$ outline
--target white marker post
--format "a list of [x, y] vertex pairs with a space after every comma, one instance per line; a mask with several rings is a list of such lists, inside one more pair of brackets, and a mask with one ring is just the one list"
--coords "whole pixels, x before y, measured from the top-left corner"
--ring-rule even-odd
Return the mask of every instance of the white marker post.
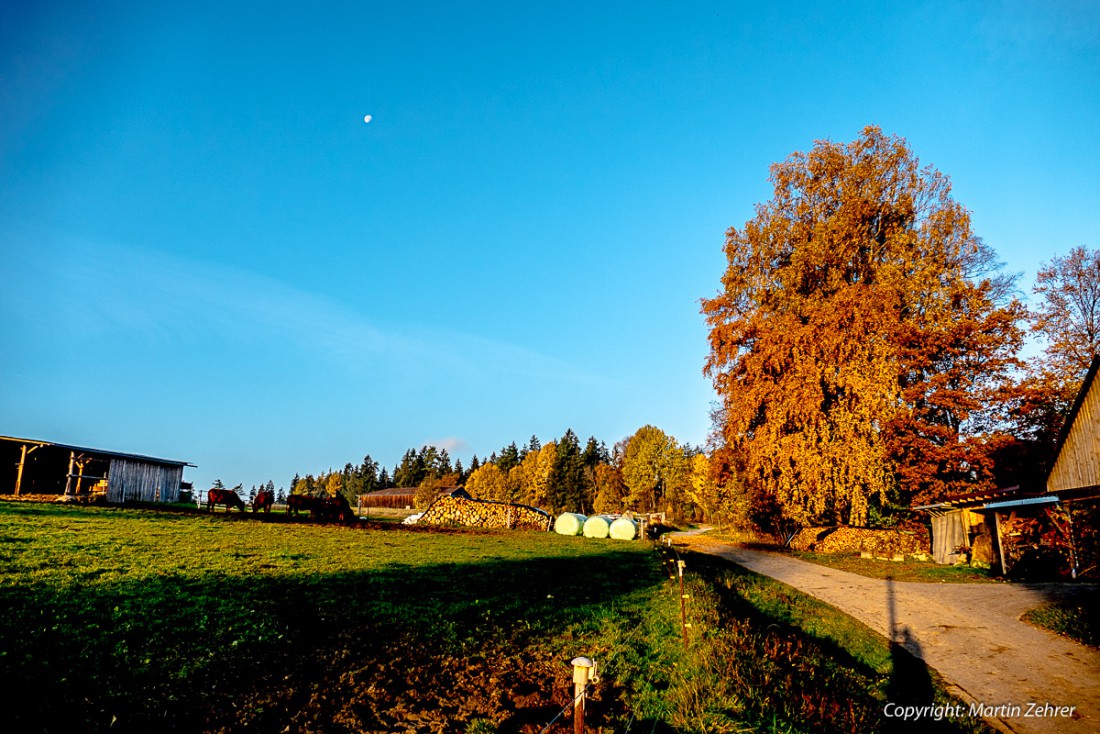
[[584, 734], [584, 719], [586, 695], [586, 689], [590, 681], [596, 680], [595, 663], [587, 657], [578, 657], [570, 661], [574, 667], [574, 734]]

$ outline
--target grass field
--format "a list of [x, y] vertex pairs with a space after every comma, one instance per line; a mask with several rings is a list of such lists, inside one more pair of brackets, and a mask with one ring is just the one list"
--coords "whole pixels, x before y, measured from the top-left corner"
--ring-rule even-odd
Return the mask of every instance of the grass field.
[[[765, 582], [708, 561], [693, 562], [691, 645], [681, 644], [678, 594], [649, 545], [520, 532], [423, 531], [388, 523], [357, 529], [246, 515], [0, 503], [0, 700], [7, 732], [227, 732], [537, 732], [571, 700], [571, 658], [586, 654], [600, 663], [602, 679], [592, 692], [589, 732], [848, 732], [881, 730], [881, 711], [899, 658], [886, 646], [861, 639], [870, 632], [850, 619], [821, 630], [808, 623], [822, 612], [791, 612], [803, 603], [760, 591]], [[551, 732], [568, 730], [568, 716]]]
[[685, 554], [690, 574], [688, 611], [697, 640], [688, 656], [693, 682], [687, 692], [671, 691], [686, 702], [673, 716], [688, 731], [869, 732], [993, 733], [985, 723], [967, 716], [936, 721], [924, 720], [910, 727], [883, 714], [886, 702], [918, 706], [954, 703], [935, 674], [907, 652], [848, 615], [786, 585], [706, 554]]
[[251, 517], [2, 503], [0, 511], [0, 691], [17, 731], [220, 731], [247, 726], [263, 731], [297, 730], [324, 731], [385, 731], [405, 726], [424, 731], [455, 731], [481, 717], [516, 732], [547, 721], [567, 700], [568, 661], [579, 653], [601, 658], [600, 635], [614, 635], [616, 625], [636, 626], [648, 604], [648, 590], [660, 581], [653, 555], [641, 544], [598, 544], [541, 533], [492, 533], [384, 531], [257, 520]]

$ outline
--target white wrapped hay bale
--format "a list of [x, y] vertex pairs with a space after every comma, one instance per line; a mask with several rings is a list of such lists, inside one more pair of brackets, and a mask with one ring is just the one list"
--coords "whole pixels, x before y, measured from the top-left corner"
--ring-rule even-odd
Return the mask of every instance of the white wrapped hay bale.
[[610, 530], [610, 519], [605, 516], [594, 515], [587, 518], [583, 527], [583, 536], [590, 538], [607, 538]]
[[554, 531], [559, 534], [569, 536], [576, 536], [582, 534], [587, 517], [580, 514], [567, 512], [560, 515], [556, 520], [554, 524]]
[[638, 535], [638, 527], [636, 521], [623, 517], [619, 517], [610, 524], [609, 531], [609, 535], [612, 539], [629, 540], [634, 540]]

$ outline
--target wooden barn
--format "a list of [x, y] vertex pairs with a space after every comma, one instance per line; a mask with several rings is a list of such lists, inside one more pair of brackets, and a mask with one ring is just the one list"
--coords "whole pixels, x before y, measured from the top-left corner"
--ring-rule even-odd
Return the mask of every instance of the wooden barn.
[[417, 487], [396, 487], [371, 492], [358, 496], [358, 506], [361, 512], [363, 508], [373, 507], [396, 508], [413, 508]]
[[[366, 507], [385, 508], [412, 509], [415, 505], [415, 499], [418, 487], [397, 487], [374, 491], [358, 496], [358, 511], [361, 515]], [[437, 496], [452, 495], [468, 499], [471, 497], [461, 488], [447, 488], [439, 491]]]
[[0, 494], [13, 497], [57, 495], [59, 499], [101, 499], [111, 503], [122, 503], [126, 501], [161, 502], [178, 502], [180, 498], [184, 467], [196, 466], [187, 462], [31, 439], [0, 436]]
[[1100, 496], [1100, 382], [1097, 378], [1097, 373], [1100, 369], [1100, 355], [1096, 355], [1093, 360], [1080, 391], [1070, 412], [1056, 448], [1055, 458], [1047, 478], [1046, 492], [1056, 494], [1064, 501], [1092, 498]]

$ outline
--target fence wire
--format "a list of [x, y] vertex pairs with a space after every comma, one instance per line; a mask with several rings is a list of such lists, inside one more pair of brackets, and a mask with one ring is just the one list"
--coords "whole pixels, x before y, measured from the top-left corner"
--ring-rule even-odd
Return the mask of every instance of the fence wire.
[[576, 702], [586, 694], [593, 684], [592, 681], [585, 686], [585, 688], [577, 695], [550, 720], [538, 734], [545, 734], [554, 723], [570, 708], [574, 706]]
[[[658, 540], [655, 544], [662, 558], [662, 562], [679, 571], [678, 564], [681, 560], [677, 549], [672, 544], [662, 545]], [[581, 697], [586, 695], [595, 682], [589, 682], [581, 693], [576, 696], [568, 703], [540, 730], [539, 734], [545, 734]], [[624, 730], [624, 734], [629, 734], [636, 719], [636, 712], [632, 712]], [[633, 638], [646, 622], [644, 614], [634, 629], [627, 637]], [[656, 731], [659, 721], [655, 718], [650, 734]], [[665, 551], [671, 551], [673, 558], [668, 558]], [[675, 573], [670, 568], [670, 578], [675, 578]]]

